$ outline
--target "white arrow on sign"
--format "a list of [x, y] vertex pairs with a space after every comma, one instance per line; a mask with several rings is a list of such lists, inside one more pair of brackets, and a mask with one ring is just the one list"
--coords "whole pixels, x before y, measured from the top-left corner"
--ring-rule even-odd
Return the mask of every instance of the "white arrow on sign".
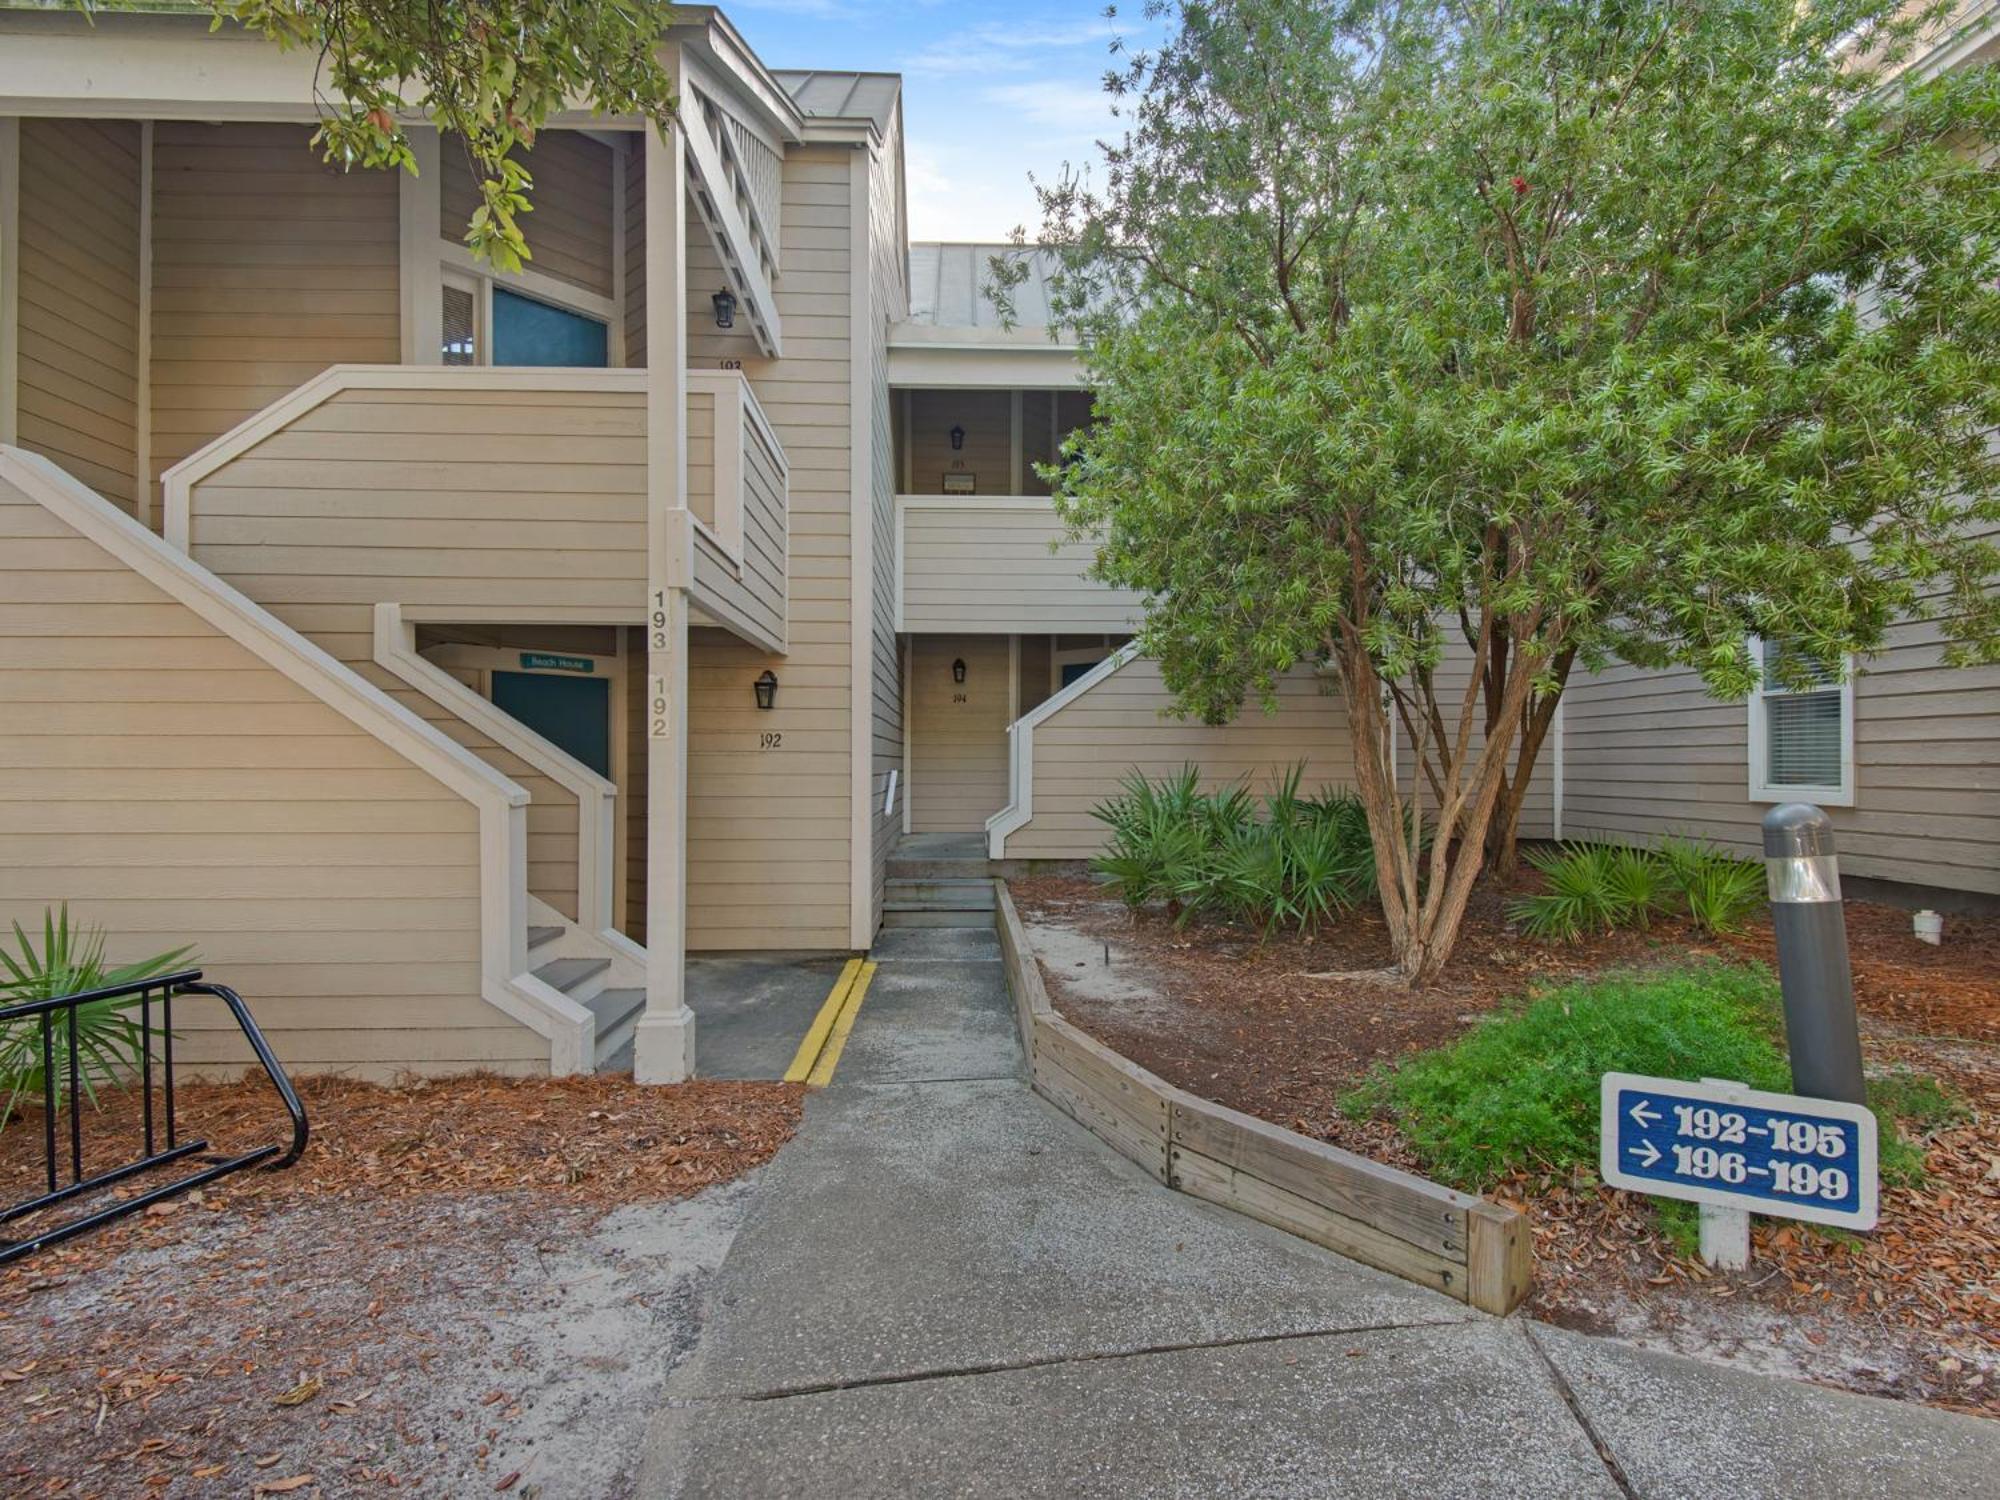
[[1643, 1141], [1638, 1147], [1632, 1148], [1634, 1155], [1638, 1157], [1641, 1165], [1649, 1168], [1662, 1158], [1662, 1153], [1648, 1141]]
[[1633, 1120], [1642, 1127], [1655, 1123], [1664, 1117], [1648, 1109], [1644, 1100], [1640, 1100], [1632, 1106], [1628, 1113]]

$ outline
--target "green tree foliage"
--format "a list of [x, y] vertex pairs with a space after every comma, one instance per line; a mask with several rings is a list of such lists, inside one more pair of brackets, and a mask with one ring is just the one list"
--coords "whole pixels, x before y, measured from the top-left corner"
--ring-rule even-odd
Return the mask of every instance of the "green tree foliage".
[[[461, 142], [480, 182], [480, 198], [464, 237], [475, 254], [506, 270], [518, 270], [530, 254], [519, 217], [531, 209], [532, 177], [520, 160], [552, 113], [571, 108], [644, 117], [663, 131], [674, 118], [676, 101], [671, 81], [656, 57], [656, 47], [673, 18], [666, 0], [281, 0], [192, 0], [191, 7], [212, 12], [216, 29], [229, 22], [317, 59], [316, 91], [321, 123], [313, 142], [330, 162], [344, 166], [415, 168], [406, 127], [422, 117]], [[85, 10], [120, 8], [115, 0], [70, 0]]]
[[[1065, 519], [1100, 542], [1098, 576], [1148, 596], [1142, 639], [1186, 713], [1222, 722], [1300, 661], [1337, 669], [1402, 971], [1422, 983], [1446, 961], [1490, 828], [1510, 832], [1558, 697], [1574, 663], [1685, 664], [1723, 698], [1751, 690], [1750, 635], [1792, 642], [1799, 660], [1832, 664], [1876, 648], [1899, 616], [1942, 618], [1955, 662], [2000, 659], [1995, 547], [1978, 536], [2000, 517], [2000, 480], [1987, 434], [2000, 420], [2000, 197], [1989, 151], [2000, 128], [2000, 77], [1988, 66], [1923, 81], [1886, 82], [1946, 7], [1900, 17], [1901, 0], [1464, 1], [1433, 5], [1313, 0], [1211, 0], [1179, 6], [1170, 40], [1109, 77], [1126, 128], [1098, 169], [1043, 188], [1044, 241], [1061, 250], [1064, 317], [1082, 331], [1097, 414], [1051, 475]], [[993, 268], [1001, 299], [1020, 268], [1002, 256]], [[1476, 668], [1464, 678], [1445, 671], [1448, 649]]]

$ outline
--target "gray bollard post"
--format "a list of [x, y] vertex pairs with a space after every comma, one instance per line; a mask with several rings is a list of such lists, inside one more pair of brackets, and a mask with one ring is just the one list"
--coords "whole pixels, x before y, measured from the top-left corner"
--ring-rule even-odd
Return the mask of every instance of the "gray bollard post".
[[1867, 1103], [1832, 824], [1823, 809], [1807, 804], [1784, 804], [1773, 809], [1762, 821], [1763, 840], [1794, 1091], [1803, 1095], [1863, 1104]]

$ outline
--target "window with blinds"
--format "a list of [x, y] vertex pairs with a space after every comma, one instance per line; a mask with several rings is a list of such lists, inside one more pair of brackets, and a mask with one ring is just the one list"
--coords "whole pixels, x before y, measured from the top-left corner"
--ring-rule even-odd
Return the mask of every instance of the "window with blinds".
[[1842, 805], [1853, 799], [1851, 679], [1779, 643], [1759, 642], [1760, 683], [1751, 705], [1751, 795], [1754, 800], [1808, 800]]
[[442, 291], [442, 363], [448, 366], [470, 366], [478, 363], [477, 332], [478, 293], [472, 287], [446, 282]]

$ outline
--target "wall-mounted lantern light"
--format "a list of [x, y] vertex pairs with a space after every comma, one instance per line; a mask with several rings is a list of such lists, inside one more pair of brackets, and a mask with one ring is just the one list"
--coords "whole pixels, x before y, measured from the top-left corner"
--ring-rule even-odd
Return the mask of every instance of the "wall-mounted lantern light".
[[955, 452], [963, 450], [966, 434], [963, 426], [955, 425], [950, 431], [949, 435], [951, 447]]
[[771, 710], [774, 706], [778, 680], [772, 670], [766, 669], [753, 683], [756, 705], [759, 710]]
[[735, 295], [729, 289], [725, 288], [713, 294], [711, 298], [716, 328], [726, 330], [733, 327], [737, 303]]
[[952, 665], [952, 677], [955, 684], [962, 684], [966, 681], [967, 669], [966, 664], [963, 658], [956, 658]]

